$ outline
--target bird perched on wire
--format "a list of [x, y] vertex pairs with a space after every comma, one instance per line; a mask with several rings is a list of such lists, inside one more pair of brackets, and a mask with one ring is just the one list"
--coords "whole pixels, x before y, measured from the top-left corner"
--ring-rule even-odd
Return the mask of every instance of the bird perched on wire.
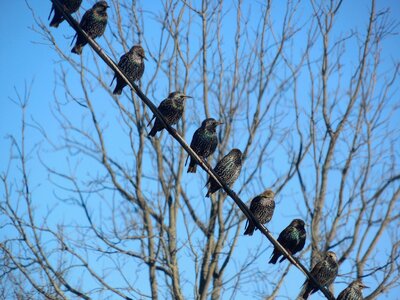
[[[240, 174], [242, 166], [242, 159], [243, 153], [237, 148], [233, 149], [225, 156], [219, 161], [213, 170], [214, 170], [229, 187], [232, 186]], [[210, 176], [206, 184], [207, 186], [209, 183], [209, 188], [206, 197], [208, 197], [220, 189], [222, 187], [215, 181]]]
[[[79, 8], [82, 2], [82, 0], [61, 0], [59, 1], [63, 7], [65, 12], [71, 14], [76, 12]], [[53, 11], [54, 11], [54, 15], [50, 23], [50, 26], [53, 27], [57, 28], [61, 22], [62, 23], [64, 21], [64, 17], [61, 11], [60, 12], [54, 4], [53, 4], [48, 18], [49, 20]]]
[[[311, 271], [311, 275], [318, 281], [321, 286], [327, 287], [333, 283], [338, 273], [338, 266], [336, 254], [332, 251], [328, 251], [324, 259], [320, 261], [313, 267]], [[309, 296], [317, 291], [318, 291], [318, 287], [308, 278], [304, 283], [300, 298], [301, 299], [308, 299]]]
[[[216, 127], [219, 125], [224, 124], [212, 118], [208, 118], [203, 121], [200, 128], [195, 131], [190, 145], [194, 152], [204, 160], [214, 153], [218, 144], [218, 140], [216, 132]], [[189, 165], [187, 172], [190, 173], [196, 173], [197, 163], [195, 159], [191, 157]], [[186, 161], [189, 159], [189, 155]]]
[[[299, 219], [294, 219], [279, 235], [277, 240], [289, 253], [293, 255], [302, 250], [305, 244], [306, 239], [306, 235], [305, 224], [303, 220]], [[269, 263], [273, 264], [277, 263], [278, 258], [283, 254], [275, 247], [272, 254], [272, 258], [270, 259]], [[283, 255], [279, 262], [281, 262], [287, 258]]]
[[[188, 96], [183, 93], [179, 91], [176, 91], [169, 94], [167, 98], [162, 101], [158, 107], [159, 110], [164, 117], [166, 121], [169, 125], [174, 125], [179, 121], [182, 116], [184, 109], [185, 105], [185, 100], [188, 98], [193, 98], [190, 96]], [[162, 124], [161, 120], [154, 115], [147, 126], [149, 126], [152, 120], [155, 118], [154, 125], [149, 134], [149, 136], [155, 136], [156, 133], [164, 129], [164, 125]]]
[[[125, 75], [130, 81], [138, 81], [142, 76], [144, 72], [145, 67], [144, 63], [144, 59], [146, 59], [144, 50], [141, 45], [134, 45], [128, 52], [121, 56], [118, 66]], [[119, 95], [122, 93], [122, 89], [128, 84], [120, 77], [116, 73], [111, 83], [116, 79], [117, 83], [115, 88], [113, 94]]]
[[[93, 6], [93, 7], [85, 12], [80, 23], [80, 27], [86, 32], [88, 36], [94, 39], [103, 35], [107, 24], [108, 17], [106, 11], [109, 7], [106, 1], [97, 1]], [[74, 38], [77, 37], [76, 42], [74, 46], [71, 51], [73, 53], [80, 54], [82, 53], [82, 49], [87, 43], [86, 39], [82, 34], [77, 33]]]
[[367, 288], [369, 288], [368, 287], [364, 285], [360, 278], [354, 281], [345, 289], [338, 295], [337, 300], [363, 300], [362, 291], [362, 289]]
[[[261, 194], [252, 199], [250, 205], [250, 210], [258, 221], [262, 224], [268, 223], [272, 218], [274, 212], [275, 206], [274, 195], [275, 197], [273, 190], [267, 189]], [[251, 220], [247, 220], [244, 235], [252, 235], [257, 228]]]

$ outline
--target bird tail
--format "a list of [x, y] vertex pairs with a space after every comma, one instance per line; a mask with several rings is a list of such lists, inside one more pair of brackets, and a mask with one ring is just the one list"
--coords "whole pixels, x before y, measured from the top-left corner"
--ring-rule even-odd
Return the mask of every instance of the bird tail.
[[83, 45], [81, 44], [74, 44], [76, 45], [72, 48], [71, 52], [79, 55], [83, 52], [82, 51]]
[[55, 16], [50, 23], [50, 27], [58, 28], [59, 24], [63, 21], [63, 19], [59, 20], [57, 20], [56, 21]]
[[197, 167], [197, 165], [193, 158], [191, 158], [187, 172], [188, 173], [196, 173]]
[[307, 280], [303, 285], [303, 287], [300, 293], [300, 295], [298, 299], [300, 299], [307, 300], [308, 298], [311, 294], [313, 289], [308, 282]]
[[276, 262], [277, 262], [280, 255], [280, 253], [274, 251], [272, 256], [269, 262], [269, 264], [276, 264]]
[[251, 235], [249, 236], [253, 235], [255, 229], [255, 225], [250, 221], [248, 220], [246, 223], [244, 235]]
[[121, 95], [122, 93], [122, 89], [117, 83], [117, 85], [114, 90], [113, 93], [113, 94], [117, 95]]
[[153, 126], [153, 127], [148, 135], [150, 137], [154, 137], [156, 135], [157, 131], [156, 126]]

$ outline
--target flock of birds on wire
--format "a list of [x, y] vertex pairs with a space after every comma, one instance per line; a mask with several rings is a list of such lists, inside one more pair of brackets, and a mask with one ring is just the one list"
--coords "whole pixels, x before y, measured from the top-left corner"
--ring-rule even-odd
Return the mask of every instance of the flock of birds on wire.
[[[201, 127], [195, 131], [190, 146], [197, 155], [205, 160], [215, 152], [218, 142], [216, 131], [216, 127], [222, 123], [212, 118], [208, 118], [202, 122]], [[79, 26], [93, 39], [102, 36], [106, 28], [108, 16], [107, 11], [108, 5], [106, 1], [99, 1], [84, 13]], [[305, 222], [300, 219], [294, 219], [279, 235], [277, 240], [290, 254], [294, 255], [303, 249], [306, 239]], [[121, 56], [118, 66], [130, 81], [138, 81], [142, 77], [145, 67], [144, 62], [146, 58], [144, 49], [139, 45], [134, 45], [128, 52]], [[238, 149], [233, 149], [218, 162], [214, 170], [228, 186], [232, 186], [239, 176], [242, 166], [242, 152]], [[160, 103], [158, 109], [169, 125], [176, 125], [183, 114], [186, 98], [192, 98], [179, 91], [175, 91], [169, 94], [167, 98]], [[311, 275], [323, 286], [329, 287], [334, 281], [338, 273], [338, 264], [336, 254], [329, 250], [323, 259], [312, 268]], [[262, 224], [267, 224], [272, 218], [275, 207], [274, 192], [268, 189], [253, 199], [250, 204], [250, 210], [258, 221]], [[367, 287], [358, 278], [338, 295], [337, 300], [363, 300], [362, 289]], [[75, 13], [80, 7], [82, 0], [61, 0], [62, 8], [69, 14]], [[306, 299], [312, 294], [318, 291], [318, 287], [310, 280], [305, 280], [300, 298]], [[75, 35], [76, 41], [71, 53], [81, 54], [84, 47], [87, 43], [86, 37], [78, 33]], [[51, 27], [58, 27], [64, 19], [63, 15], [53, 3], [51, 14], [54, 10], [54, 15], [50, 23]], [[150, 137], [154, 137], [156, 133], [164, 129], [163, 123], [154, 115], [148, 125], [155, 119], [154, 124], [149, 134]], [[116, 86], [112, 94], [119, 95], [127, 84], [121, 77], [115, 74], [113, 82], [116, 78]], [[210, 177], [206, 183], [209, 187], [206, 197], [211, 196], [222, 187]], [[282, 261], [286, 258], [275, 246], [269, 263], [274, 264]], [[244, 234], [251, 235], [258, 228], [248, 219]], [[191, 156], [187, 172], [196, 173], [197, 161]]]

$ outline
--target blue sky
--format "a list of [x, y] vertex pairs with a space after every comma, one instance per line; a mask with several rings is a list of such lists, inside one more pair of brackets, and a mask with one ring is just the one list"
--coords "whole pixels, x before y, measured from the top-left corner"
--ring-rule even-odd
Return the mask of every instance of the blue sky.
[[[38, 34], [32, 30], [33, 23], [32, 15], [24, 1], [3, 1], [2, 10], [4, 14], [0, 20], [0, 66], [0, 79], [2, 83], [0, 108], [0, 157], [5, 158], [8, 154], [7, 142], [4, 137], [9, 133], [18, 134], [20, 126], [20, 111], [17, 105], [8, 100], [9, 97], [16, 99], [15, 88], [23, 97], [25, 84], [33, 82], [32, 87], [31, 99], [27, 113], [28, 119], [32, 117], [44, 125], [50, 135], [57, 135], [57, 129], [50, 109], [53, 101], [54, 77], [58, 62], [54, 52], [49, 50], [48, 45], [41, 44], [41, 39]], [[356, 12], [368, 4], [362, 1], [344, 1], [344, 12], [338, 21], [345, 27], [353, 24], [366, 23], [365, 16]], [[34, 186], [41, 190], [41, 182], [46, 179], [46, 174], [38, 161], [32, 160], [30, 172]], [[29, 1], [34, 11], [42, 20], [46, 20], [50, 9], [49, 1], [39, 0], [41, 1]], [[62, 30], [54, 31], [58, 43], [68, 49], [73, 31], [63, 23]], [[390, 44], [386, 45], [383, 53], [387, 58], [386, 62], [390, 64], [392, 58], [399, 58], [398, 51], [400, 44], [398, 37]], [[398, 1], [390, 0], [388, 1], [378, 1], [378, 7], [382, 5], [389, 5], [394, 16], [400, 16], [400, 5]], [[38, 140], [39, 136], [29, 136], [28, 144], [31, 148]], [[4, 158], [0, 162], [0, 170], [4, 169], [7, 162]], [[61, 214], [60, 219], [66, 216]], [[295, 274], [300, 275], [296, 269]]]

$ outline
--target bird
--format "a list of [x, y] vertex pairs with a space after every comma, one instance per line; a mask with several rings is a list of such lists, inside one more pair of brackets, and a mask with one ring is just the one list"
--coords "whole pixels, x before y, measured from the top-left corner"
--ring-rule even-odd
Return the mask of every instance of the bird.
[[[190, 96], [188, 96], [183, 93], [179, 91], [175, 91], [170, 93], [167, 98], [162, 101], [158, 107], [158, 109], [161, 113], [169, 125], [174, 125], [179, 121], [182, 116], [185, 107], [184, 103], [186, 98], [193, 98]], [[154, 114], [152, 118], [147, 126], [149, 126], [153, 119], [155, 119], [154, 125], [149, 134], [150, 138], [152, 136], [154, 137], [157, 132], [163, 130], [164, 126], [159, 118], [158, 119]]]
[[[82, 2], [82, 0], [60, 0], [65, 12], [69, 14], [75, 13], [79, 8]], [[48, 18], [49, 20], [53, 11], [54, 11], [54, 15], [50, 23], [50, 26], [53, 27], [57, 28], [61, 22], [62, 23], [64, 21], [64, 17], [54, 4], [53, 4]]]
[[[225, 156], [221, 159], [213, 169], [225, 183], [228, 187], [232, 186], [240, 174], [242, 166], [242, 158], [243, 154], [238, 148], [234, 148]], [[208, 197], [220, 189], [222, 187], [214, 180], [210, 176], [206, 184], [207, 186], [209, 183], [209, 188], [206, 197]]]
[[368, 288], [368, 287], [364, 285], [360, 278], [356, 280], [352, 282], [351, 282], [349, 286], [345, 289], [338, 295], [337, 300], [363, 300], [362, 291], [363, 288]]
[[[326, 254], [324, 259], [320, 261], [313, 267], [311, 271], [311, 275], [318, 281], [321, 286], [327, 286], [331, 285], [334, 281], [338, 273], [338, 268], [337, 257], [335, 253], [329, 250]], [[300, 298], [301, 299], [308, 299], [309, 296], [319, 290], [318, 288], [311, 280], [307, 279], [304, 283]]]
[[[269, 222], [272, 218], [274, 212], [275, 206], [274, 195], [275, 197], [273, 190], [267, 189], [262, 193], [251, 200], [250, 206], [250, 210], [254, 216], [261, 224], [265, 224]], [[244, 235], [253, 235], [254, 231], [257, 229], [253, 222], [249, 219], [246, 224]]]
[[[125, 75], [130, 81], [138, 81], [142, 76], [144, 72], [145, 67], [144, 63], [144, 59], [146, 59], [144, 50], [141, 45], [134, 45], [128, 52], [121, 56], [118, 66]], [[122, 89], [128, 84], [120, 77], [116, 73], [111, 83], [116, 79], [117, 83], [115, 88], [113, 94], [119, 95], [122, 93]]]
[[[293, 255], [302, 250], [305, 244], [306, 238], [305, 222], [300, 219], [294, 219], [279, 235], [277, 240], [289, 253]], [[278, 258], [283, 254], [275, 247], [272, 254], [272, 258], [270, 259], [269, 263], [273, 264], [277, 263]], [[283, 255], [279, 262], [281, 262], [287, 258]]]
[[[202, 159], [206, 159], [215, 152], [216, 148], [218, 144], [218, 140], [216, 132], [216, 127], [219, 125], [224, 124], [212, 118], [208, 118], [202, 121], [201, 127], [197, 129], [194, 133], [190, 146], [196, 154], [202, 158]], [[196, 173], [197, 163], [195, 159], [191, 157], [187, 172], [188, 173]], [[185, 164], [186, 165], [189, 155]]]
[[[93, 6], [93, 7], [85, 12], [80, 23], [80, 27], [85, 31], [87, 35], [93, 39], [102, 36], [105, 30], [107, 23], [108, 17], [106, 11], [109, 7], [106, 1], [97, 1]], [[77, 54], [82, 54], [82, 48], [87, 44], [87, 40], [82, 34], [76, 33], [75, 37], [77, 38], [75, 46], [72, 48], [71, 52]]]

